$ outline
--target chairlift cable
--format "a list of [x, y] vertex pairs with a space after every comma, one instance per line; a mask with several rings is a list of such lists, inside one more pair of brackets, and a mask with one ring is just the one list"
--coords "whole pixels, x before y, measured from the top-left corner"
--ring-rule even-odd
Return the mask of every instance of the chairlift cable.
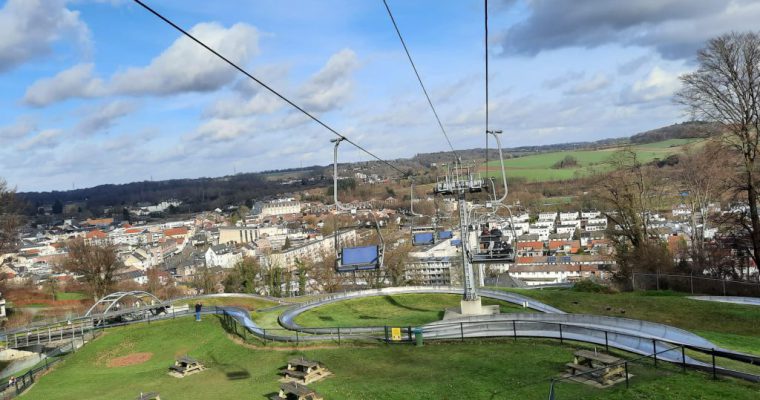
[[420, 75], [413, 60], [406, 44], [389, 6], [387, 0], [383, 0], [386, 9], [393, 25], [415, 74], [418, 81], [430, 107], [443, 134], [456, 160], [461, 160], [459, 156], [454, 148], [450, 139], [442, 123], [430, 97], [424, 85]]
[[403, 176], [404, 172], [400, 169], [384, 159], [379, 157], [370, 151], [340, 133], [277, 91], [260, 80], [244, 69], [228, 59], [212, 48], [173, 22], [144, 3], [140, 0], [133, 0], [138, 4], [148, 11], [156, 16], [222, 60], [278, 97], [341, 139], [344, 140], [375, 159], [387, 165], [399, 173]]
[[488, 0], [484, 0], [484, 26], [485, 32], [484, 36], [485, 58], [485, 108], [486, 152], [485, 158], [486, 160], [486, 177], [490, 171], [489, 163], [489, 137], [487, 132], [489, 129], [489, 80], [488, 35]]

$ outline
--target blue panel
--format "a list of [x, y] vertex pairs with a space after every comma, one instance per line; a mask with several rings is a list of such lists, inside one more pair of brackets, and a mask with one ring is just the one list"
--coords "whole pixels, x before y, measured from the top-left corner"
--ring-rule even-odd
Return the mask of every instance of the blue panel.
[[570, 256], [564, 256], [562, 257], [560, 262], [565, 263], [570, 263], [572, 261], [572, 257]]
[[371, 265], [376, 268], [379, 263], [379, 251], [376, 245], [347, 248], [343, 248], [342, 252], [341, 263], [344, 266], [351, 267], [358, 267], [367, 265]]
[[461, 246], [461, 242], [462, 243], [460, 239], [455, 239], [457, 240], [452, 240], [451, 243], [452, 246]]
[[447, 239], [451, 239], [453, 236], [453, 235], [452, 231], [442, 231], [440, 232], [439, 233], [439, 239], [443, 240]]
[[415, 233], [413, 236], [413, 244], [418, 245], [432, 244], [434, 241], [434, 237], [432, 232], [424, 232], [422, 233]]
[[557, 257], [555, 256], [548, 256], [547, 259], [547, 263], [556, 263], [557, 261]]

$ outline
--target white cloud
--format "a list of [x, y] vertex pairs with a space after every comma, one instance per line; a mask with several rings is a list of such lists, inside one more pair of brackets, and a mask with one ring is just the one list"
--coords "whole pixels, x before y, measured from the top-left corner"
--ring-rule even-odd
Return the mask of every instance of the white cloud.
[[349, 99], [353, 92], [354, 86], [354, 82], [351, 78], [351, 74], [358, 66], [358, 61], [355, 52], [350, 49], [344, 49], [339, 52], [331, 56], [325, 66], [313, 76], [309, 80], [304, 86], [301, 91], [301, 102], [308, 111], [320, 112], [324, 112], [339, 108]]
[[626, 90], [622, 94], [621, 99], [623, 103], [643, 103], [670, 98], [680, 87], [679, 72], [669, 72], [657, 66], [655, 66], [644, 78], [635, 82]]
[[62, 131], [58, 129], [47, 129], [41, 131], [35, 136], [28, 140], [18, 145], [17, 148], [20, 150], [28, 150], [34, 148], [48, 148], [55, 147], [59, 143], [59, 139], [62, 133]]
[[21, 117], [16, 120], [14, 124], [0, 127], [0, 141], [17, 139], [25, 136], [36, 130], [37, 125], [33, 118], [29, 117]]
[[244, 135], [253, 133], [255, 126], [253, 118], [243, 118], [225, 119], [213, 118], [200, 125], [194, 134], [189, 139], [219, 141], [230, 141]]
[[611, 82], [607, 76], [600, 73], [589, 79], [580, 82], [563, 93], [570, 95], [578, 95], [592, 93], [605, 88], [609, 86]]
[[0, 72], [7, 71], [27, 61], [46, 55], [51, 51], [52, 45], [67, 36], [75, 36], [83, 43], [89, 43], [89, 32], [85, 24], [80, 20], [78, 12], [67, 9], [64, 0], [8, 0], [0, 11]]
[[106, 91], [103, 81], [93, 76], [94, 64], [78, 64], [66, 70], [62, 71], [50, 78], [43, 78], [33, 83], [27, 90], [23, 100], [26, 104], [37, 107], [41, 107], [70, 98], [77, 97], [95, 97], [104, 95]]
[[116, 120], [134, 111], [136, 107], [134, 103], [122, 100], [116, 100], [104, 104], [95, 108], [88, 108], [86, 115], [79, 123], [76, 128], [76, 132], [85, 135], [90, 135], [110, 128]]
[[[38, 80], [29, 87], [24, 98], [26, 104], [39, 107], [72, 98], [87, 98], [114, 95], [168, 95], [187, 92], [207, 92], [216, 90], [233, 81], [238, 74], [236, 70], [188, 38], [182, 36], [144, 67], [133, 67], [114, 74], [108, 83], [93, 75], [94, 66], [90, 64], [80, 64], [63, 71], [52, 77]], [[215, 23], [200, 23], [193, 27], [190, 32], [211, 47], [238, 65], [245, 65], [258, 51], [258, 30], [248, 25], [239, 23], [227, 28]]]
[[[207, 92], [216, 90], [233, 81], [239, 72], [187, 37], [182, 36], [161, 54], [144, 67], [128, 69], [113, 76], [110, 87], [114, 93], [137, 95], [167, 95], [186, 92]], [[241, 23], [226, 28], [216, 23], [200, 23], [190, 29], [190, 33], [236, 64], [244, 66], [258, 53], [258, 43], [259, 33], [254, 27]]]

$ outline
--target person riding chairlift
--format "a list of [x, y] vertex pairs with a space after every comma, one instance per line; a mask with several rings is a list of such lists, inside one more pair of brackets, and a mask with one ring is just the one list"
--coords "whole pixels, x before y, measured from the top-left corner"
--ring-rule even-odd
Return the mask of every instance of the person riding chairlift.
[[480, 241], [482, 251], [483, 250], [488, 250], [492, 241], [490, 237], [489, 239], [490, 233], [487, 225], [482, 225], [481, 237]]
[[501, 248], [502, 244], [502, 233], [500, 229], [494, 227], [489, 233], [490, 237], [489, 240], [489, 244], [488, 251], [489, 255], [492, 255], [495, 248]]

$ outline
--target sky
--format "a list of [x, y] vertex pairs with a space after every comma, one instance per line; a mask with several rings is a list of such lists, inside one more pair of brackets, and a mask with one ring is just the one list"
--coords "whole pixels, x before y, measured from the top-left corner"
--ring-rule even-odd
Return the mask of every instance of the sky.
[[[0, 8], [0, 178], [19, 191], [65, 190], [110, 183], [202, 177], [331, 163], [333, 135], [130, 0], [6, 0]], [[503, 147], [586, 141], [629, 135], [689, 119], [682, 108], [671, 99], [680, 86], [678, 77], [696, 68], [696, 52], [709, 38], [731, 31], [752, 30], [760, 18], [760, 2], [749, 0], [631, 0], [623, 2], [603, 0], [489, 0], [489, 129], [503, 129]], [[145, 0], [146, 3], [344, 135], [383, 158], [390, 159], [449, 149], [417, 82], [381, 0], [219, 0]], [[387, 0], [454, 148], [485, 147], [484, 1]], [[371, 157], [346, 144], [341, 146], [340, 161], [366, 161]]]

